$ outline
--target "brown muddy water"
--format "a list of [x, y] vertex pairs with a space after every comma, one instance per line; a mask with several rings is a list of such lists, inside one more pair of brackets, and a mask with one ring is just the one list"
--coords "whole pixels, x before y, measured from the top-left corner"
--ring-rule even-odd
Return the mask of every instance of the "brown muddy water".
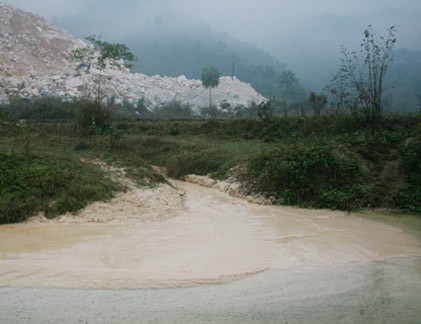
[[[4, 302], [0, 306], [0, 313], [7, 314], [7, 322], [134, 322], [244, 322], [291, 322], [421, 322], [421, 242], [398, 228], [339, 212], [256, 205], [215, 190], [177, 181], [175, 185], [185, 192], [174, 217], [158, 222], [137, 222], [129, 217], [126, 222], [72, 223], [66, 218], [57, 223], [44, 223], [37, 221], [21, 224], [0, 226], [0, 296]], [[58, 300], [75, 305], [73, 311], [68, 311]], [[87, 311], [85, 302], [90, 302], [93, 311]], [[118, 207], [114, 216], [118, 218]]]

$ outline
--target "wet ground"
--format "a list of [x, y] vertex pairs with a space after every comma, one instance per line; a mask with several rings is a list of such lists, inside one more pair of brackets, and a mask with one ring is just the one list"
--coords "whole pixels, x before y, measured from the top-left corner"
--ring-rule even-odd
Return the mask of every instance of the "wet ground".
[[113, 222], [90, 224], [66, 222], [58, 223], [34, 223], [0, 226], [0, 313], [5, 323], [40, 322], [168, 322], [204, 321], [215, 322], [372, 322], [421, 322], [421, 242], [397, 228], [338, 212], [255, 205], [214, 190], [187, 183], [176, 182], [178, 186], [187, 193], [178, 207], [176, 216], [161, 222], [146, 223], [129, 220], [125, 223]]
[[0, 289], [0, 305], [1, 323], [249, 323], [419, 323], [421, 319], [420, 299], [421, 287], [421, 259], [416, 257], [405, 257], [376, 262], [356, 262], [327, 266], [304, 266], [293, 269], [271, 270], [229, 283], [217, 285], [202, 285], [188, 288], [128, 290], [95, 290], [4, 287]]

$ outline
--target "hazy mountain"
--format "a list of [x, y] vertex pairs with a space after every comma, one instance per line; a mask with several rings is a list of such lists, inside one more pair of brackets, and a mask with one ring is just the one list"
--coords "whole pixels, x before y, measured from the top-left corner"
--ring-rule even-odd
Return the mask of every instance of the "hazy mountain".
[[[421, 4], [419, 0], [404, 0], [400, 1], [384, 0], [358, 0], [350, 1], [324, 0], [319, 1], [303, 0], [285, 0], [239, 1], [221, 0], [208, 1], [196, 0], [130, 0], [117, 2], [110, 0], [45, 0], [41, 1], [25, 0], [5, 0], [41, 13], [45, 13], [76, 36], [95, 34], [104, 36], [109, 41], [125, 41], [131, 48], [135, 48], [139, 58], [138, 69], [149, 74], [198, 74], [198, 69], [192, 66], [217, 62], [225, 74], [231, 74], [233, 55], [246, 65], [254, 67], [260, 65], [280, 71], [276, 61], [282, 62], [281, 67], [292, 70], [305, 87], [318, 92], [324, 87], [338, 67], [340, 46], [345, 44], [349, 49], [358, 51], [364, 31], [370, 23], [377, 35], [383, 35], [388, 27], [395, 25], [397, 29], [397, 49], [421, 50]], [[262, 49], [273, 57], [273, 65], [253, 51], [234, 44], [234, 39], [240, 40], [246, 44], [256, 44], [255, 49]], [[259, 75], [259, 84], [268, 84], [273, 79], [265, 77], [273, 72], [266, 70], [265, 76]], [[203, 58], [192, 60], [193, 49], [207, 53]], [[167, 60], [159, 65], [154, 63], [154, 55]], [[219, 47], [226, 55], [215, 55], [215, 49]], [[236, 73], [240, 78], [241, 64], [236, 63]], [[252, 60], [246, 54], [250, 52], [260, 60]], [[186, 65], [187, 57], [191, 62]]]
[[363, 36], [363, 32], [370, 24], [378, 36], [385, 35], [387, 28], [395, 24], [397, 30], [397, 49], [408, 48], [421, 51], [421, 30], [419, 25], [413, 23], [421, 18], [420, 12], [410, 12], [402, 10], [383, 10], [362, 16], [356, 16], [340, 15], [327, 12], [310, 17], [304, 21], [298, 21], [299, 27], [293, 33], [294, 37], [283, 34], [273, 37], [273, 45], [267, 43], [267, 48], [277, 57], [288, 64], [288, 66], [296, 72], [298, 77], [303, 80], [306, 85], [317, 91], [324, 87], [332, 72], [335, 72], [339, 65], [339, 57], [341, 45], [358, 52]]
[[[238, 40], [226, 33], [221, 32], [203, 23], [185, 21], [181, 22], [180, 17], [171, 15], [169, 11], [168, 13], [144, 21], [140, 30], [132, 30], [124, 34], [119, 40], [127, 44], [138, 58], [134, 70], [148, 75], [177, 76], [184, 75], [189, 78], [200, 79], [202, 70], [206, 67], [213, 66], [217, 68], [222, 75], [234, 75], [241, 80], [250, 84], [266, 97], [276, 96], [279, 100], [293, 101], [302, 100], [308, 95], [293, 72], [287, 69], [286, 65], [281, 63], [266, 51], [253, 44]], [[89, 23], [82, 19], [76, 24], [75, 17], [68, 17], [59, 23], [69, 29], [75, 34], [83, 35], [84, 25]]]

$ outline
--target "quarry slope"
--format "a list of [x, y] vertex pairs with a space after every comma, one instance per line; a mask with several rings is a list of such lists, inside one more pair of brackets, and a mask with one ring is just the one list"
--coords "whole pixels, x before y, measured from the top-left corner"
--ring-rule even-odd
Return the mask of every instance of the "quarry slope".
[[[29, 99], [37, 97], [59, 97], [65, 100], [72, 100], [83, 97], [96, 97], [96, 81], [101, 80], [101, 91], [105, 98], [114, 99], [116, 103], [130, 102], [135, 103], [144, 97], [147, 108], [153, 109], [173, 100], [191, 104], [196, 109], [207, 106], [209, 102], [209, 93], [204, 89], [200, 80], [189, 80], [185, 76], [173, 77], [149, 76], [139, 73], [132, 74], [126, 67], [110, 66], [101, 72], [95, 64], [88, 73], [75, 70], [79, 63], [70, 61], [69, 56], [71, 51], [77, 48], [87, 46], [84, 42], [71, 36], [64, 30], [54, 25], [40, 16], [23, 11], [10, 5], [0, 3], [0, 103], [7, 103], [11, 95]], [[249, 85], [235, 78], [227, 77], [221, 77], [219, 86], [213, 90], [213, 103], [218, 106], [227, 102], [230, 106], [247, 105], [253, 102], [260, 102], [266, 100]]]

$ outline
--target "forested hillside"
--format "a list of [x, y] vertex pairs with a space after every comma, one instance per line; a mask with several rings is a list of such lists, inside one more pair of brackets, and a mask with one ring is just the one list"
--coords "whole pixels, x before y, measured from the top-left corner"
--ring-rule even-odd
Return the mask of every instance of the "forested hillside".
[[275, 97], [279, 100], [290, 102], [295, 102], [305, 99], [308, 94], [294, 73], [264, 50], [254, 45], [239, 41], [225, 34], [217, 32], [205, 26], [200, 28], [187, 30], [177, 30], [171, 33], [165, 28], [158, 29], [148, 37], [129, 37], [126, 41], [140, 60], [134, 70], [149, 75], [175, 76], [184, 75], [189, 78], [199, 79], [204, 67], [214, 66], [220, 71], [221, 75], [235, 76], [242, 81], [249, 83], [259, 92], [266, 97]]

